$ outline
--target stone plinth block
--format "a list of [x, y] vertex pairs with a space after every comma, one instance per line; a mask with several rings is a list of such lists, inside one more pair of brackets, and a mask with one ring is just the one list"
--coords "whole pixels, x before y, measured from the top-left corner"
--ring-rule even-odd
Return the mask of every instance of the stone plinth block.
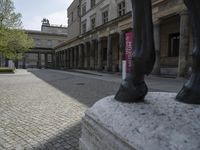
[[82, 135], [80, 139], [80, 150], [134, 150], [132, 149], [141, 150], [200, 150], [200, 106], [196, 105], [190, 105], [177, 102], [174, 99], [176, 95], [175, 93], [149, 93], [146, 97], [144, 103], [132, 103], [134, 104], [121, 103], [114, 100], [113, 96], [107, 97], [99, 101], [90, 109], [86, 112], [85, 116], [82, 121]]

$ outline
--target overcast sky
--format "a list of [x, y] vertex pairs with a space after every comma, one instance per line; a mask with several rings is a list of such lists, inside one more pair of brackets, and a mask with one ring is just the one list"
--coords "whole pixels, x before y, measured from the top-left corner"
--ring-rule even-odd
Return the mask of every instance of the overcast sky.
[[23, 18], [22, 19], [24, 29], [39, 30], [41, 29], [41, 21], [44, 17], [45, 18], [49, 19], [50, 23], [50, 24], [65, 25], [66, 27], [67, 23], [67, 10], [68, 6], [72, 3], [73, 0], [13, 0], [15, 7], [15, 12], [17, 12], [21, 13]]

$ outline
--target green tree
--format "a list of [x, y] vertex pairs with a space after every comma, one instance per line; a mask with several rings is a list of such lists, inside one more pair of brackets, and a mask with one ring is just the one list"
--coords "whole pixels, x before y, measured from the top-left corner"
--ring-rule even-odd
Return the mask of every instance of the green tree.
[[25, 52], [30, 49], [33, 45], [33, 40], [30, 38], [28, 36], [23, 30], [13, 29], [3, 28], [1, 29], [0, 30], [0, 53], [2, 53], [6, 58], [11, 59], [21, 59], [21, 55], [20, 54]]
[[20, 54], [23, 53], [29, 50], [33, 45], [33, 40], [30, 38], [28, 36], [22, 29], [21, 14], [19, 13], [15, 13], [14, 10], [14, 5], [12, 1], [10, 0], [0, 0], [0, 54], [3, 54], [6, 58], [11, 59], [19, 59], [20, 57], [19, 53]]
[[21, 20], [21, 16], [22, 17], [20, 13], [15, 13], [14, 10], [15, 9], [14, 6], [13, 2], [10, 0], [0, 0], [0, 27], [13, 28], [20, 28], [22, 24]]

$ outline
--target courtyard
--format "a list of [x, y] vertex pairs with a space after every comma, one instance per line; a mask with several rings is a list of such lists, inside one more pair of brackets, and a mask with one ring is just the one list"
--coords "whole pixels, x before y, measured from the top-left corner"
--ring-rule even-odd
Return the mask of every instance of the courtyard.
[[[60, 150], [64, 149], [69, 150], [74, 150], [78, 149], [81, 132], [81, 119], [84, 115], [84, 112], [95, 103], [95, 102], [104, 97], [115, 94], [121, 81], [121, 76], [114, 74], [106, 74], [88, 71], [82, 72], [78, 71], [74, 72], [69, 72], [53, 70], [45, 70], [32, 69], [28, 70], [17, 70], [15, 74], [1, 74], [0, 77], [0, 150], [10, 150], [14, 149], [19, 150], [25, 149]], [[163, 91], [176, 92], [181, 88], [182, 84], [185, 80], [181, 79], [169, 79], [154, 77], [147, 77], [147, 84], [151, 87], [149, 91]]]

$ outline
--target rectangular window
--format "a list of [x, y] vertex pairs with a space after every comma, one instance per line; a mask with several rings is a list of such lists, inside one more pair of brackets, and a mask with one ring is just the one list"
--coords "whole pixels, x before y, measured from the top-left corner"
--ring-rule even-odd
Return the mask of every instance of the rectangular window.
[[82, 33], [85, 33], [86, 31], [86, 22], [85, 20], [82, 24]]
[[92, 18], [91, 19], [91, 29], [94, 29], [96, 26], [96, 18], [94, 17]]
[[35, 42], [37, 43], [35, 43], [37, 47], [41, 46], [41, 42], [40, 39], [36, 39]]
[[119, 3], [118, 6], [118, 15], [119, 17], [125, 15], [126, 12], [125, 9], [126, 11], [125, 6], [125, 1], [123, 1]]
[[79, 5], [78, 7], [77, 5], [77, 13], [80, 18], [81, 12], [80, 10], [81, 10]]
[[75, 21], [74, 20], [73, 11], [71, 14], [71, 22]]
[[91, 8], [94, 8], [96, 3], [96, 1], [95, 0], [91, 0]]
[[103, 24], [107, 22], [108, 22], [108, 11], [104, 11], [102, 14], [102, 20]]
[[52, 47], [52, 40], [48, 40], [48, 47]]
[[82, 16], [86, 14], [86, 4], [83, 4], [82, 7]]
[[179, 45], [180, 37], [180, 33], [172, 33], [174, 34], [169, 34], [169, 41], [168, 56], [171, 57], [178, 57], [179, 55]]
[[52, 55], [50, 54], [48, 54], [47, 58], [49, 63], [52, 62]]

